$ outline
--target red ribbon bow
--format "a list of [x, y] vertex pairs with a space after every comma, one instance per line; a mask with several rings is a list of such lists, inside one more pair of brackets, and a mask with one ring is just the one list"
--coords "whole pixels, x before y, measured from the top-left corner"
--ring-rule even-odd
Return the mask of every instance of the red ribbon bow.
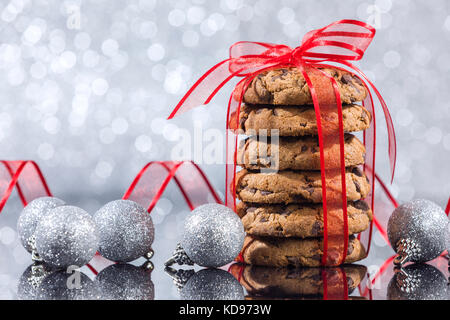
[[[218, 91], [230, 80], [235, 77], [243, 77], [236, 87], [229, 101], [227, 113], [227, 129], [238, 129], [240, 107], [245, 91], [255, 76], [262, 72], [272, 69], [286, 67], [296, 67], [302, 72], [310, 91], [316, 114], [320, 152], [324, 227], [324, 245], [323, 264], [339, 264], [345, 260], [348, 237], [346, 203], [346, 180], [346, 171], [344, 161], [344, 138], [342, 118], [342, 108], [339, 90], [335, 79], [320, 69], [325, 68], [333, 68], [343, 70], [347, 67], [366, 87], [368, 94], [363, 104], [372, 115], [373, 125], [363, 134], [367, 157], [364, 169], [369, 178], [373, 193], [367, 198], [373, 210], [373, 194], [375, 175], [375, 113], [372, 96], [369, 86], [377, 96], [385, 116], [389, 141], [388, 151], [391, 169], [391, 180], [394, 176], [396, 155], [395, 132], [389, 111], [380, 93], [369, 79], [355, 66], [350, 61], [360, 60], [375, 35], [375, 28], [365, 23], [354, 20], [340, 20], [320, 29], [308, 32], [304, 37], [301, 45], [293, 49], [288, 46], [256, 42], [237, 42], [230, 47], [230, 57], [209, 69], [187, 92], [169, 116], [170, 119], [199, 105], [208, 104]], [[330, 177], [335, 177], [335, 172], [326, 169], [327, 157], [323, 150], [335, 143], [340, 143], [340, 177], [334, 180], [341, 190], [334, 192], [340, 195], [341, 200], [336, 202], [336, 197], [327, 197], [326, 183]], [[235, 136], [234, 151], [229, 150], [229, 135], [231, 130], [227, 130], [227, 174], [225, 203], [235, 209], [235, 179], [237, 136]], [[332, 109], [337, 110], [338, 120], [334, 123], [323, 116]], [[335, 250], [329, 250], [329, 241], [334, 232], [335, 237], [340, 232], [340, 241], [335, 241]], [[326, 214], [339, 207], [343, 209], [339, 218], [334, 214]], [[368, 248], [370, 245], [372, 225], [369, 233]], [[341, 231], [336, 230], [337, 223], [343, 227]], [[340, 252], [336, 259], [336, 250]], [[336, 245], [342, 241], [342, 245]], [[331, 257], [333, 251], [335, 256]]]

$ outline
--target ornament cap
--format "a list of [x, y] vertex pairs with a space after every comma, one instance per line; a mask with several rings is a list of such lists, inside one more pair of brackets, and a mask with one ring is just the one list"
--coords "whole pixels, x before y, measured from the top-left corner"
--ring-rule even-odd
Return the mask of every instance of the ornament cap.
[[395, 273], [397, 275], [396, 280], [397, 284], [401, 291], [408, 293], [411, 293], [419, 287], [420, 283], [420, 279], [417, 275], [408, 273], [407, 271], [402, 268], [396, 268]]
[[39, 255], [36, 248], [36, 239], [35, 235], [34, 235], [30, 237], [27, 242], [28, 245], [31, 249], [31, 253], [32, 261], [37, 263], [42, 262], [43, 262], [43, 260]]
[[394, 261], [393, 261], [396, 266], [401, 266], [407, 262], [413, 260], [414, 256], [420, 255], [421, 251], [420, 247], [417, 244], [414, 240], [407, 238], [405, 239], [401, 239], [397, 242], [396, 247], [397, 257], [395, 257]]
[[176, 263], [179, 265], [194, 265], [194, 263], [189, 257], [183, 248], [180, 243], [178, 243], [175, 250], [174, 251], [172, 257], [168, 259], [165, 263], [165, 266], [168, 267]]
[[177, 270], [173, 268], [167, 266], [164, 270], [172, 279], [175, 285], [179, 291], [181, 291], [190, 278], [195, 274], [195, 270], [191, 269], [187, 270], [182, 270], [184, 269]]

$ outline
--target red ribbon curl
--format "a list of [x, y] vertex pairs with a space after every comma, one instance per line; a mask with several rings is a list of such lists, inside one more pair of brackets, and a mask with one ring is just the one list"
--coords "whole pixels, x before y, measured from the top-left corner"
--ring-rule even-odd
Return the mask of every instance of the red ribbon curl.
[[[209, 69], [188, 91], [170, 114], [169, 119], [200, 105], [208, 104], [218, 91], [229, 81], [235, 77], [243, 78], [236, 86], [229, 100], [227, 111], [227, 155], [225, 204], [234, 209], [236, 204], [235, 191], [235, 184], [237, 137], [235, 130], [239, 127], [239, 115], [244, 92], [256, 75], [267, 70], [284, 67], [296, 67], [301, 71], [310, 90], [316, 114], [320, 155], [324, 225], [324, 251], [322, 265], [337, 265], [344, 261], [347, 253], [348, 231], [347, 226], [345, 172], [342, 117], [342, 108], [339, 90], [334, 79], [319, 69], [330, 67], [350, 71], [361, 80], [369, 93], [363, 104], [371, 114], [373, 120], [371, 126], [364, 134], [364, 141], [367, 151], [367, 158], [364, 168], [373, 190], [368, 198], [373, 212], [374, 204], [373, 196], [375, 177], [375, 144], [376, 140], [375, 117], [371, 88], [378, 98], [386, 120], [389, 141], [388, 152], [391, 170], [391, 181], [394, 177], [396, 154], [395, 133], [391, 117], [387, 106], [378, 90], [362, 71], [350, 62], [361, 60], [375, 33], [375, 29], [366, 23], [355, 20], [340, 20], [322, 28], [308, 32], [303, 38], [302, 44], [295, 48], [284, 45], [244, 41], [233, 44], [230, 48], [230, 57]], [[340, 144], [339, 162], [336, 166], [340, 173], [329, 169], [327, 165], [332, 157], [323, 151], [336, 142]], [[339, 120], [330, 121], [326, 115], [330, 112], [337, 112]], [[369, 247], [372, 229], [371, 224], [368, 239], [367, 249]], [[331, 185], [327, 186], [332, 181]]]

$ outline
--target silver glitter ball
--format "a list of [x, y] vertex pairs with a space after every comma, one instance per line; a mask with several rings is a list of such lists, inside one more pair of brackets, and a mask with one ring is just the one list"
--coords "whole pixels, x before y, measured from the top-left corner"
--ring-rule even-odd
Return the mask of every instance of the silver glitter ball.
[[99, 251], [102, 256], [112, 261], [119, 262], [129, 262], [137, 259], [147, 254], [151, 249], [154, 238], [154, 226], [149, 213], [140, 205], [134, 201], [126, 200], [116, 200], [106, 204], [95, 213], [94, 220], [97, 226], [100, 237]]
[[35, 233], [36, 228], [38, 223], [42, 217], [48, 213], [52, 209], [61, 206], [66, 205], [64, 201], [54, 197], [41, 197], [35, 199], [28, 204], [22, 211], [19, 217], [17, 225], [17, 231], [21, 242], [23, 246], [27, 251], [31, 253], [32, 249], [30, 245], [30, 239]]
[[432, 266], [427, 264], [413, 264], [401, 269], [397, 269], [394, 275], [388, 284], [387, 293], [387, 298], [390, 300], [447, 300], [447, 279], [439, 270]]
[[108, 300], [153, 300], [155, 292], [154, 285], [151, 279], [151, 271], [144, 268], [128, 264], [119, 263], [110, 266], [102, 270], [97, 276], [95, 280], [100, 290], [103, 299]]
[[72, 273], [68, 273], [65, 271], [58, 271], [53, 273], [52, 273], [45, 277], [38, 289], [38, 293], [35, 299], [42, 300], [97, 300], [101, 297], [100, 292], [95, 283], [86, 275], [78, 271], [73, 271]]
[[219, 267], [227, 264], [231, 262], [237, 257], [243, 246], [245, 234], [243, 225], [237, 214], [232, 210], [224, 205], [216, 204], [205, 204], [194, 209], [185, 220], [181, 244], [186, 253], [192, 261], [201, 266], [208, 267]]
[[18, 282], [17, 293], [17, 298], [20, 300], [34, 300], [38, 299], [39, 288], [42, 281], [51, 273], [55, 270], [49, 270], [42, 264], [37, 264], [33, 263], [32, 265], [28, 266], [26, 270], [22, 274]]
[[244, 293], [243, 288], [237, 280], [229, 273], [223, 270], [211, 268], [212, 269], [204, 269], [199, 271], [192, 275], [180, 291], [180, 297], [184, 300], [244, 300]]
[[443, 209], [436, 204], [430, 201], [421, 199], [417, 199], [404, 204], [396, 208], [389, 219], [388, 226], [388, 235], [391, 245], [398, 254], [401, 249], [398, 242], [406, 241], [406, 247], [410, 246], [410, 252], [408, 261], [417, 262], [424, 262], [429, 261], [437, 257], [446, 249], [445, 236], [447, 228], [448, 219]]
[[87, 212], [80, 208], [72, 206], [61, 206], [53, 209], [48, 212], [44, 219], [40, 221], [36, 229], [36, 250], [42, 260], [51, 266], [56, 268], [63, 269], [72, 266], [76, 266], [81, 267], [90, 261], [97, 251], [99, 239], [95, 224], [92, 218]]

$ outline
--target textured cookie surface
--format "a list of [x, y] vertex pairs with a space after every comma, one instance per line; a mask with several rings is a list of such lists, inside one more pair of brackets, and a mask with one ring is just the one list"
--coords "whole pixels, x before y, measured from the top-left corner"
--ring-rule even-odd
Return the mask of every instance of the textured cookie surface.
[[[239, 128], [241, 133], [248, 135], [271, 135], [273, 130], [277, 130], [274, 134], [281, 136], [294, 136], [317, 135], [317, 124], [315, 112], [313, 106], [283, 106], [251, 105], [245, 104], [240, 108]], [[350, 105], [344, 105], [342, 109], [343, 125], [344, 132], [352, 132], [361, 131], [369, 128], [371, 120], [371, 114], [362, 106], [354, 104]], [[332, 123], [337, 123], [338, 113], [329, 111], [328, 117]], [[233, 122], [235, 118], [232, 117], [230, 125], [232, 127]]]
[[[264, 72], [255, 77], [244, 94], [244, 100], [246, 103], [257, 104], [294, 105], [313, 104], [309, 88], [301, 72], [296, 68], [283, 68]], [[360, 79], [348, 72], [330, 68], [321, 70], [333, 77], [336, 81], [339, 90], [342, 103], [351, 103], [364, 100], [367, 94], [366, 89]], [[315, 83], [316, 74], [310, 74], [311, 80]]]
[[[242, 256], [246, 264], [254, 265], [280, 267], [285, 267], [289, 266], [296, 267], [320, 267], [323, 253], [323, 246], [322, 239], [306, 238], [308, 239], [256, 237], [247, 235], [244, 242], [243, 252]], [[348, 244], [348, 248], [345, 263], [352, 263], [365, 258], [365, 250], [360, 241], [353, 237], [351, 237]], [[335, 250], [329, 253], [329, 261], [334, 265], [338, 264], [342, 257], [342, 253]], [[330, 252], [333, 249], [329, 248]]]
[[[283, 171], [266, 173], [258, 172], [253, 172], [243, 169], [236, 174], [236, 194], [241, 201], [255, 203], [267, 203], [271, 204], [278, 203], [303, 203], [307, 202], [318, 203], [322, 203], [322, 185], [320, 172], [316, 171]], [[366, 176], [359, 168], [355, 167], [346, 169], [346, 192], [348, 201], [355, 201], [366, 198], [370, 191], [370, 185]], [[337, 190], [341, 189], [340, 173], [328, 178], [327, 183], [327, 199], [338, 202], [342, 195]]]
[[[279, 137], [278, 140], [269, 138], [265, 139], [254, 137], [250, 137], [241, 143], [238, 152], [237, 163], [245, 168], [254, 170], [262, 168], [272, 168], [278, 170], [284, 170], [288, 169], [297, 170], [320, 170], [320, 154], [318, 141], [316, 137]], [[344, 155], [346, 167], [355, 166], [363, 164], [365, 156], [365, 147], [356, 137], [350, 134], [346, 134], [344, 140]], [[339, 158], [340, 152], [340, 144], [335, 144], [331, 147], [324, 150], [328, 154], [327, 159], [338, 158], [333, 163], [327, 162], [326, 166], [330, 168], [335, 168], [340, 166], [340, 162]]]
[[359, 285], [366, 275], [367, 269], [365, 266], [352, 264], [340, 267], [322, 268], [310, 268], [302, 267], [298, 268], [276, 267], [271, 267], [235, 264], [231, 267], [230, 271], [240, 282], [245, 288], [249, 295], [256, 297], [279, 298], [312, 297], [316, 296], [318, 297], [323, 296], [324, 290], [323, 283], [324, 275], [326, 278], [328, 295], [336, 295], [350, 293]]
[[[254, 205], [241, 202], [237, 205], [237, 211], [242, 220], [246, 232], [251, 235], [258, 236], [283, 237], [297, 237], [302, 238], [323, 236], [323, 211], [321, 203], [317, 205], [301, 204], [279, 205]], [[348, 227], [349, 234], [357, 234], [367, 229], [372, 218], [372, 213], [367, 203], [362, 200], [355, 202], [350, 202], [347, 207]]]

